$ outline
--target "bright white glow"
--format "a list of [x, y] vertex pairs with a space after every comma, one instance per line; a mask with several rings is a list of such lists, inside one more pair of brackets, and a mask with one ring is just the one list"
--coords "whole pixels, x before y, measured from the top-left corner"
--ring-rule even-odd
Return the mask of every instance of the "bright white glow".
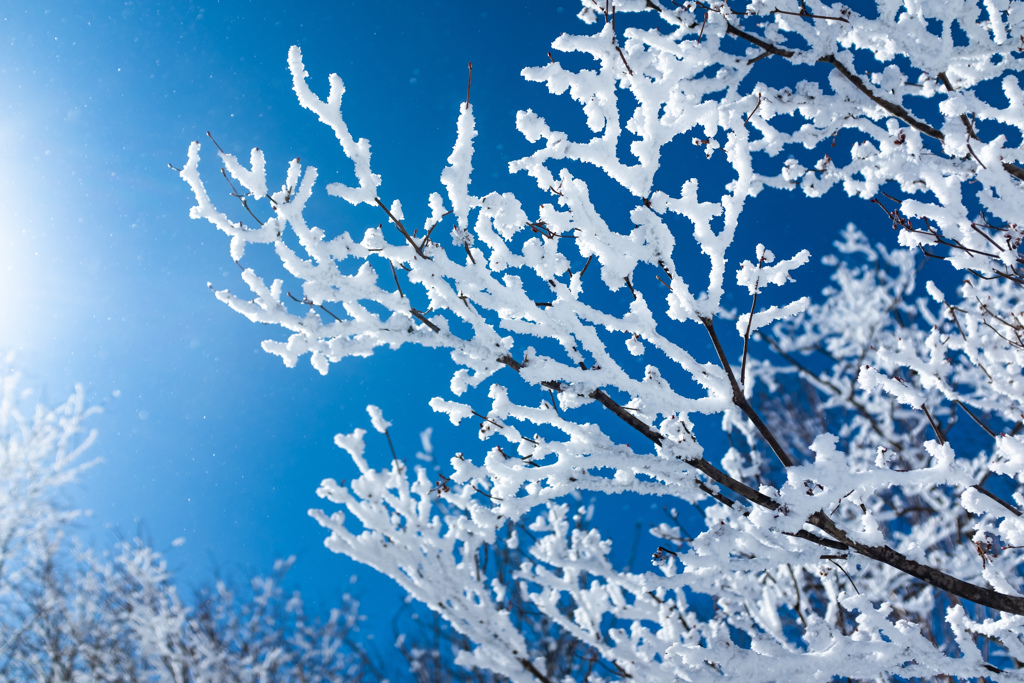
[[70, 279], [61, 269], [56, 254], [59, 247], [45, 234], [53, 232], [50, 223], [61, 208], [53, 206], [54, 192], [30, 171], [24, 171], [16, 165], [18, 159], [29, 159], [46, 153], [37, 151], [34, 156], [8, 143], [14, 135], [9, 126], [0, 128], [0, 150], [4, 150], [0, 163], [0, 184], [9, 200], [0, 216], [0, 350], [37, 347], [53, 337], [60, 322], [57, 311], [68, 297]]

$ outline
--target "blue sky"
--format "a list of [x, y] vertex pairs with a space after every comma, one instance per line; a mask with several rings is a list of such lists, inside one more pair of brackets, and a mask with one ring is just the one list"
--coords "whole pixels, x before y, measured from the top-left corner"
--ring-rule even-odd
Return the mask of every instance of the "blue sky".
[[[425, 401], [447, 388], [447, 374], [413, 375], [405, 370], [425, 353], [408, 349], [338, 364], [324, 379], [304, 361], [293, 371], [259, 349], [259, 341], [277, 332], [253, 325], [218, 302], [206, 285], [244, 291], [223, 235], [187, 216], [193, 197], [168, 164], [183, 165], [188, 144], [211, 131], [224, 148], [244, 158], [252, 145], [264, 150], [273, 175], [296, 155], [328, 174], [344, 166], [332, 134], [296, 103], [285, 62], [289, 45], [301, 45], [313, 88], [323, 96], [328, 72], [337, 72], [346, 81], [345, 112], [354, 135], [370, 139], [385, 198], [401, 198], [407, 214], [422, 211], [454, 141], [458, 104], [465, 98], [467, 62], [474, 62], [472, 96], [479, 134], [474, 179], [485, 191], [529, 186], [527, 178], [505, 179], [506, 163], [531, 149], [513, 127], [517, 108], [582, 119], [572, 107], [519, 77], [520, 68], [545, 63], [550, 43], [560, 32], [584, 30], [573, 2], [534, 1], [513, 5], [462, 1], [405, 3], [341, 2], [144, 2], [11, 0], [0, 11], [0, 185], [5, 193], [0, 221], [0, 347], [17, 350], [17, 365], [50, 403], [62, 399], [77, 381], [105, 412], [93, 421], [101, 436], [91, 454], [105, 459], [74, 492], [75, 502], [94, 511], [83, 532], [101, 545], [111, 542], [114, 528], [131, 537], [141, 521], [156, 548], [165, 550], [186, 588], [220, 573], [238, 576], [269, 570], [275, 557], [298, 555], [293, 577], [310, 597], [329, 599], [343, 592], [372, 595], [381, 584], [365, 569], [353, 590], [349, 578], [358, 568], [322, 548], [323, 531], [305, 515], [321, 478], [352, 476], [345, 455], [332, 445], [333, 434], [366, 424], [364, 404], [379, 403], [393, 422], [398, 449], [415, 452], [419, 430], [436, 422]], [[752, 258], [755, 241], [763, 241], [782, 257], [807, 246], [816, 262], [848, 218], [887, 229], [877, 208], [839, 201], [833, 192], [829, 211], [779, 195], [757, 200], [743, 216], [749, 248], [732, 259]], [[212, 195], [228, 201], [206, 141], [204, 177]], [[446, 457], [459, 446], [434, 440], [438, 456]]]

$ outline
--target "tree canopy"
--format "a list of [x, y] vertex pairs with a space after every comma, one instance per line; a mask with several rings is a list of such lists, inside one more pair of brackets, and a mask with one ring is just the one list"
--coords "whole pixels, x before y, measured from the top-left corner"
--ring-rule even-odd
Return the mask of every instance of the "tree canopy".
[[[448, 622], [467, 644], [457, 662], [515, 680], [736, 680], [926, 678], [1017, 680], [1021, 661], [1024, 444], [1021, 229], [1024, 101], [1016, 75], [1024, 42], [1024, 3], [1014, 1], [833, 4], [808, 0], [744, 3], [583, 0], [583, 32], [557, 36], [548, 63], [522, 74], [580, 105], [586, 125], [562, 132], [532, 108], [518, 112], [517, 128], [536, 149], [508, 167], [535, 180], [539, 197], [478, 190], [471, 180], [477, 131], [470, 87], [458, 113], [455, 143], [435, 192], [415, 215], [372, 169], [370, 143], [350, 131], [343, 117], [343, 80], [332, 73], [326, 97], [315, 93], [297, 46], [287, 57], [299, 103], [333, 131], [355, 180], [326, 184], [326, 196], [379, 210], [379, 223], [311, 225], [305, 210], [321, 199], [317, 169], [294, 160], [270, 182], [263, 152], [253, 148], [247, 164], [217, 148], [237, 204], [220, 209], [200, 176], [200, 142], [193, 143], [181, 173], [198, 200], [191, 213], [225, 232], [249, 295], [218, 291], [217, 297], [251, 320], [285, 329], [262, 345], [292, 367], [305, 354], [320, 373], [346, 358], [411, 344], [446, 352], [458, 369], [429, 405], [452, 422], [477, 424], [481, 445], [461, 444], [439, 480], [390, 451], [385, 468], [372, 466], [364, 427], [335, 437], [361, 471], [351, 483], [325, 479], [318, 493], [336, 508], [310, 514], [329, 531], [328, 547], [378, 569]], [[835, 231], [835, 254], [815, 254], [831, 271], [831, 285], [819, 293], [792, 283], [812, 255], [806, 249], [775, 256], [771, 235], [743, 239], [744, 207], [761, 193], [788, 192], [819, 199], [833, 188], [877, 205], [897, 239], [876, 243], [836, 215], [811, 227]], [[651, 561], [635, 568], [613, 562], [611, 539], [589, 524], [579, 493], [609, 507], [625, 492], [673, 501], [673, 520], [649, 528], [661, 545]], [[390, 440], [392, 407], [369, 406], [369, 426]], [[266, 245], [283, 269], [248, 267], [249, 254]], [[544, 657], [554, 641], [576, 643], [570, 663]], [[917, 282], [924, 261], [945, 261], [943, 277]], [[750, 303], [739, 312], [725, 304], [725, 292], [740, 292]], [[518, 564], [498, 570], [490, 555], [512, 552]]]

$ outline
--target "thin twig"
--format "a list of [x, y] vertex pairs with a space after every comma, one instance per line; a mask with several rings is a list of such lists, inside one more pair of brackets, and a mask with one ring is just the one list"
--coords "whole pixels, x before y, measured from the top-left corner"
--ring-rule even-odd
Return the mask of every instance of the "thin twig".
[[807, 627], [807, 623], [801, 611], [801, 593], [794, 569], [790, 563], [787, 563], [787, 567], [791, 577], [796, 595], [796, 601], [792, 609], [797, 613], [797, 615], [805, 629]]
[[398, 218], [394, 216], [385, 204], [379, 198], [375, 198], [375, 201], [385, 212], [399, 231], [420, 257], [426, 260], [430, 260], [422, 250], [422, 246], [415, 241]]
[[394, 279], [396, 283], [396, 286], [401, 298], [404, 298], [404, 294], [402, 291], [399, 280], [397, 276], [397, 272], [393, 263], [389, 259], [389, 264], [393, 273]]
[[743, 340], [743, 351], [742, 356], [740, 382], [741, 386], [745, 386], [745, 371], [748, 354], [748, 346], [751, 333], [753, 317], [755, 312], [758, 293], [758, 283], [755, 283], [755, 288], [750, 312]]
[[997, 435], [986, 425], [970, 410], [959, 400], [955, 400], [954, 404], [958, 406], [967, 413], [968, 416], [991, 437], [995, 438]]
[[754, 108], [747, 116], [744, 120], [743, 124], [745, 127], [755, 112], [757, 111], [761, 104], [762, 100], [762, 95], [758, 92], [758, 100]]
[[828, 561], [830, 562], [842, 571], [847, 578], [851, 585], [859, 596], [860, 592], [856, 587], [855, 583], [846, 570], [833, 559], [829, 557]]
[[426, 325], [436, 333], [440, 333], [440, 328], [425, 317], [425, 315], [416, 309], [411, 307], [410, 311], [412, 315], [418, 319]]
[[421, 249], [425, 248], [429, 240], [434, 229], [440, 224], [441, 220], [453, 212], [450, 210], [443, 214], [438, 221], [433, 224], [424, 237], [420, 245]]
[[550, 388], [548, 389], [552, 404], [557, 414], [561, 417], [561, 414], [556, 401], [553, 391]]
[[938, 440], [940, 445], [944, 445], [946, 441], [944, 434], [940, 427], [933, 418], [931, 414], [928, 410], [925, 404], [921, 404], [921, 408], [929, 422]]
[[295, 302], [310, 306], [319, 308], [339, 322], [343, 322], [343, 320], [329, 310], [322, 304], [315, 304], [307, 298], [299, 299], [297, 298], [289, 292], [286, 294]]
[[803, 11], [801, 12], [793, 12], [776, 9], [769, 13], [772, 14], [779, 14], [803, 17], [808, 18], [839, 21], [845, 23], [849, 23], [848, 19], [841, 17], [835, 17], [811, 14]]
[[723, 368], [726, 372], [733, 391], [733, 403], [744, 412], [784, 466], [789, 467], [793, 466], [795, 462], [778, 441], [747, 401], [741, 387], [736, 379], [715, 331], [712, 320], [708, 318], [700, 318], [708, 332]]
[[582, 277], [589, 266], [593, 258], [593, 254], [589, 256], [583, 268], [580, 272], [580, 276], [582, 279]]
[[983, 484], [980, 483], [970, 486], [974, 489], [1002, 506], [1018, 517], [1024, 516], [1023, 512], [1015, 506], [997, 496], [983, 487]]
[[393, 462], [398, 463], [399, 461], [391, 438], [388, 429], [385, 429], [384, 432], [387, 441], [393, 458]]

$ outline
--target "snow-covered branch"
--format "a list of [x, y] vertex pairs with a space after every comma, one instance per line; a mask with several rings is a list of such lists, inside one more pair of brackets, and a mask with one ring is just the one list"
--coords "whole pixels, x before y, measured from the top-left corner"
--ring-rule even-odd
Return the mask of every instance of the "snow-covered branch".
[[[449, 389], [430, 403], [454, 423], [477, 420], [490, 449], [464, 447], [438, 482], [392, 455], [388, 469], [372, 468], [362, 428], [337, 438], [361, 472], [348, 486], [326, 479], [319, 494], [342, 509], [311, 514], [332, 533], [327, 545], [381, 570], [448, 621], [472, 646], [459, 661], [516, 680], [547, 680], [550, 675], [504, 604], [512, 591], [597, 657], [610, 675], [655, 682], [723, 677], [769, 681], [803, 672], [808, 679], [950, 676], [1014, 681], [1023, 654], [1021, 576], [1024, 349], [1020, 241], [1023, 100], [1016, 76], [1024, 40], [1024, 2], [879, 3], [861, 12], [815, 0], [751, 1], [740, 12], [723, 3], [583, 0], [580, 17], [596, 29], [555, 39], [554, 50], [586, 56], [594, 69], [569, 70], [556, 59], [522, 74], [582, 107], [586, 128], [560, 132], [532, 109], [519, 112], [516, 127], [537, 149], [509, 165], [534, 179], [545, 200], [530, 209], [510, 193], [481, 193], [471, 182], [476, 122], [468, 102], [458, 111], [454, 148], [415, 230], [408, 199], [386, 200], [365, 140], [355, 142], [343, 120], [341, 79], [332, 74], [326, 101], [313, 94], [297, 47], [288, 56], [299, 100], [330, 126], [354, 165], [358, 188], [327, 187], [328, 195], [380, 207], [382, 223], [353, 232], [307, 225], [303, 210], [316, 194], [316, 169], [291, 162], [280, 190], [271, 191], [262, 154], [254, 149], [249, 169], [222, 151], [223, 168], [247, 190], [237, 221], [215, 207], [202, 181], [198, 142], [180, 174], [198, 198], [193, 212], [230, 236], [232, 258], [241, 263], [248, 244], [273, 244], [284, 272], [272, 280], [242, 266], [251, 299], [221, 290], [216, 296], [249, 319], [286, 328], [288, 339], [263, 342], [291, 367], [306, 352], [321, 374], [345, 358], [410, 343], [448, 352], [456, 367]], [[793, 286], [808, 251], [774, 256], [769, 238], [743, 245], [744, 203], [758, 193], [788, 191], [818, 199], [833, 187], [882, 206], [879, 218], [899, 229], [898, 245], [882, 246], [836, 221], [836, 255], [814, 255], [833, 269], [832, 286], [820, 295]], [[605, 505], [624, 492], [660, 496], [699, 520], [699, 534], [662, 524], [650, 532], [663, 541], [651, 565], [636, 573], [611, 561], [611, 540], [581, 524], [566, 502], [583, 492]], [[953, 293], [930, 281], [917, 292], [919, 260], [946, 260], [965, 280]], [[510, 579], [498, 581], [479, 558], [491, 547], [517, 547], [525, 559]], [[680, 188], [659, 187], [659, 170], [668, 162], [691, 172]], [[738, 315], [724, 304], [728, 292], [750, 297], [749, 311]], [[716, 154], [728, 161], [729, 178], [702, 171]], [[697, 146], [689, 156], [670, 144], [688, 137]], [[626, 203], [609, 202], [602, 189], [613, 185]], [[284, 277], [301, 287], [301, 297], [287, 293]], [[694, 595], [713, 601], [714, 610], [696, 607]], [[652, 13], [627, 27], [632, 12]], [[373, 408], [374, 428], [389, 423]]]

